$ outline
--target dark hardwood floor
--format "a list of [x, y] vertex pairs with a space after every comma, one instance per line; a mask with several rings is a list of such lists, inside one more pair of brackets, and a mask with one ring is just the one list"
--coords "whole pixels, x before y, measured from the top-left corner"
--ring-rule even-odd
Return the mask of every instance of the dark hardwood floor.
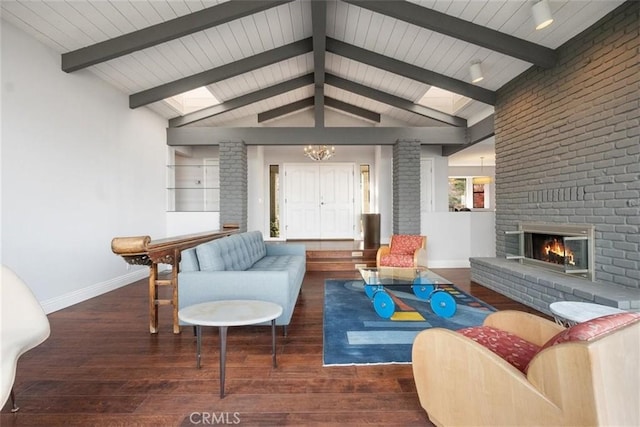
[[[195, 338], [190, 328], [184, 328], [179, 336], [172, 333], [170, 307], [160, 307], [160, 333], [152, 335], [148, 333], [147, 282], [143, 280], [49, 315], [52, 334], [45, 343], [22, 356], [18, 365], [15, 390], [20, 412], [10, 413], [8, 403], [2, 410], [0, 421], [1, 426], [180, 426], [222, 424], [263, 425], [431, 425], [419, 404], [412, 376], [411, 365], [389, 365], [346, 367], [322, 367], [322, 311], [324, 278], [358, 278], [358, 272], [313, 272], [306, 275], [301, 294], [286, 338], [279, 332], [277, 344], [278, 368], [271, 367], [271, 339], [268, 327], [229, 327], [227, 352], [226, 397], [219, 399], [218, 337], [216, 328], [204, 328], [203, 365], [199, 371], [195, 366]], [[540, 313], [470, 281], [468, 269], [433, 269], [461, 288], [499, 309], [516, 309]]]

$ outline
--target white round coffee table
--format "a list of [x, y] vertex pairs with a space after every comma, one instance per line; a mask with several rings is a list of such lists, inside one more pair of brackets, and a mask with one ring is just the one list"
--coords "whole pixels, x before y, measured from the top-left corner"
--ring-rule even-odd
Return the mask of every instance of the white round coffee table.
[[549, 307], [557, 323], [567, 327], [599, 317], [611, 314], [623, 313], [623, 310], [612, 307], [592, 303], [568, 301], [553, 302]]
[[219, 326], [220, 338], [220, 398], [224, 397], [227, 327], [232, 326], [238, 326], [251, 325], [271, 321], [272, 331], [272, 355], [273, 367], [277, 367], [276, 356], [276, 336], [275, 319], [281, 315], [283, 310], [280, 305], [270, 302], [254, 300], [220, 300], [193, 305], [181, 309], [178, 314], [180, 320], [194, 325], [196, 329], [197, 343], [197, 353], [196, 358], [197, 368], [200, 368], [201, 352], [202, 326]]

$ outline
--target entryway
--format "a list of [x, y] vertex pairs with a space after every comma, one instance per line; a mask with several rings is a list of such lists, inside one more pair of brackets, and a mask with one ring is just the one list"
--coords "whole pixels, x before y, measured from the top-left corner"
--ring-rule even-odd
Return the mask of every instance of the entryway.
[[284, 203], [283, 236], [287, 239], [353, 239], [355, 232], [355, 210], [354, 183], [355, 165], [351, 163], [323, 163], [319, 164], [283, 164], [284, 175], [283, 198]]

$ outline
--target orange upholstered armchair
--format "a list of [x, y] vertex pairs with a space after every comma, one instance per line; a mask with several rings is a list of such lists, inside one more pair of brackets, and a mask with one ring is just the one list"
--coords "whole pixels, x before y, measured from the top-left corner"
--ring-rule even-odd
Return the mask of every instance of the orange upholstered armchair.
[[377, 267], [387, 266], [388, 267], [427, 267], [426, 240], [426, 236], [416, 235], [402, 235], [392, 235], [389, 246], [384, 245], [379, 248], [377, 253], [376, 260]]
[[626, 313], [604, 316], [581, 323], [566, 329], [550, 321], [528, 313], [513, 311], [499, 311], [488, 316], [482, 326], [455, 331], [437, 328], [428, 329], [418, 334], [413, 345], [412, 364], [419, 400], [432, 422], [439, 426], [457, 425], [524, 426], [640, 426], [640, 385], [638, 368], [640, 364], [640, 313]]

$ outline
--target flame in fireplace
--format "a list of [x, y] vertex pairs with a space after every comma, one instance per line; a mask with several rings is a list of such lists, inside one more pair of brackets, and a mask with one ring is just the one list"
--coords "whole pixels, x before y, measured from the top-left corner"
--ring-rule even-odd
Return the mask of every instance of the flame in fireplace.
[[575, 265], [574, 255], [572, 251], [564, 247], [563, 243], [557, 239], [553, 239], [545, 243], [544, 251], [547, 257], [547, 260], [554, 259], [560, 259], [564, 260], [568, 264]]

